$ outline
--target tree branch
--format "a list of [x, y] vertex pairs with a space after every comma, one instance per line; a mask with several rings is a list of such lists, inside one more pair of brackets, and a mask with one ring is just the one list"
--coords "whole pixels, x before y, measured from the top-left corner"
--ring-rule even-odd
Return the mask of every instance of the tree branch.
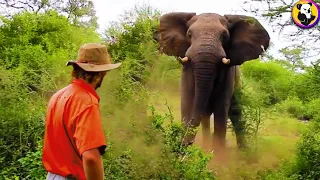
[[[284, 41], [295, 41], [295, 45], [313, 46], [312, 50], [315, 51], [320, 52], [320, 46], [316, 47], [314, 44], [320, 41], [320, 27], [318, 26], [308, 29], [303, 29], [296, 25], [292, 19], [291, 15], [291, 11], [296, 1], [290, 0], [292, 1], [287, 2], [284, 0], [247, 0], [241, 8], [246, 12], [253, 13], [255, 16], [262, 17], [269, 22], [273, 29], [278, 31], [278, 35], [284, 37]], [[297, 37], [299, 37], [299, 41], [297, 41]], [[310, 54], [306, 56], [311, 57]], [[314, 1], [320, 1], [316, 0]]]
[[17, 2], [25, 5], [26, 5], [30, 8], [31, 8], [34, 13], [34, 9], [29, 3], [25, 2], [19, 1]]

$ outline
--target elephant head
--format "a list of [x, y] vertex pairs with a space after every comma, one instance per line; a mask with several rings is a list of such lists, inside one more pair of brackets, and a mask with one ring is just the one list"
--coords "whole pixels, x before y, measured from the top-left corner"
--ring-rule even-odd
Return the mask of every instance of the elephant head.
[[170, 56], [174, 56], [182, 58], [184, 62], [190, 60], [200, 53], [214, 53], [215, 57], [221, 56], [221, 59], [212, 59], [211, 61], [217, 64], [224, 58], [231, 61], [225, 61], [224, 64], [235, 65], [241, 65], [246, 61], [258, 58], [269, 46], [270, 38], [268, 33], [258, 20], [252, 17], [241, 15], [227, 15], [221, 16], [214, 13], [204, 13], [196, 16], [196, 13], [178, 12], [164, 14], [160, 20], [160, 28], [156, 33], [155, 38], [160, 44], [161, 52], [162, 52]]
[[200, 118], [214, 87], [214, 82], [220, 67], [240, 65], [247, 61], [258, 58], [269, 46], [270, 37], [268, 33], [262, 25], [255, 18], [242, 15], [226, 15], [222, 16], [214, 13], [205, 13], [197, 15], [191, 12], [175, 12], [163, 15], [160, 19], [160, 26], [155, 37], [160, 45], [160, 51], [167, 55], [179, 58], [184, 66], [192, 66], [194, 79], [195, 88], [193, 106], [193, 118]]

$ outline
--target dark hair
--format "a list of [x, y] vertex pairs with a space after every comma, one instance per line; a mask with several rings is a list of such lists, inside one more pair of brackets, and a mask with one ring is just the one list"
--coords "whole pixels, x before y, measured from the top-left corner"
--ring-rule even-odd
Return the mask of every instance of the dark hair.
[[72, 75], [73, 78], [80, 79], [80, 78], [88, 82], [89, 83], [93, 83], [96, 78], [97, 77], [99, 76], [99, 72], [88, 72], [79, 67], [77, 64], [73, 64], [73, 68]]

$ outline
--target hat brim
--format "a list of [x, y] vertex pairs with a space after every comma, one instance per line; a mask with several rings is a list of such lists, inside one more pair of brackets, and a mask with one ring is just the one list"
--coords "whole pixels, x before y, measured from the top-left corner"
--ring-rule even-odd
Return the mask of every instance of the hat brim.
[[73, 60], [68, 60], [70, 61], [67, 61], [66, 65], [68, 66], [74, 64], [76, 64], [81, 68], [86, 71], [90, 72], [94, 72], [109, 71], [117, 68], [121, 66], [122, 63], [108, 64], [99, 65], [84, 63], [80, 63]]

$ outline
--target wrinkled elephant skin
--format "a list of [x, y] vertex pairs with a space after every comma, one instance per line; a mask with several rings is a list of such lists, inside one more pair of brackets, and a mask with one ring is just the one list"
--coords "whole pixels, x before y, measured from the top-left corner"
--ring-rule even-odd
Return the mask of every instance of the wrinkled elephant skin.
[[[176, 57], [182, 65], [181, 94], [181, 116], [182, 120], [187, 127], [198, 127], [201, 122], [203, 129], [204, 137], [207, 137], [210, 132], [210, 115], [214, 113], [214, 144], [223, 147], [225, 146], [227, 123], [228, 116], [229, 116], [236, 130], [237, 142], [239, 147], [244, 145], [243, 130], [243, 123], [240, 122], [241, 116], [241, 111], [235, 107], [239, 104], [234, 96], [235, 85], [239, 79], [239, 66], [245, 62], [250, 60], [257, 59], [269, 46], [270, 38], [268, 33], [262, 25], [255, 18], [242, 15], [226, 15], [222, 16], [214, 13], [206, 13], [200, 14], [185, 12], [174, 12], [163, 15], [160, 19], [160, 26], [155, 35], [155, 39], [158, 41], [161, 52], [167, 55]], [[193, 144], [195, 137], [195, 133], [184, 139], [184, 145]]]

